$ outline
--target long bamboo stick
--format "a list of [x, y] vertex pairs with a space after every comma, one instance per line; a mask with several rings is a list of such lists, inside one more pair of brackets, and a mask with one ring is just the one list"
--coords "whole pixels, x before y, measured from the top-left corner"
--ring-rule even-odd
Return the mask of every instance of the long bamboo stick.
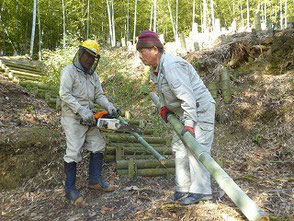
[[[139, 138], [134, 135], [134, 137], [130, 136], [127, 134], [109, 134], [105, 136], [107, 137], [106, 138], [113, 142], [134, 142], [138, 141]], [[166, 143], [166, 140], [162, 138], [156, 137], [145, 137], [147, 136], [142, 137], [140, 136], [141, 138], [145, 140], [149, 143], [153, 143], [164, 144]]]
[[[136, 163], [137, 169], [152, 168], [162, 167], [162, 166], [158, 161], [154, 160], [145, 160], [139, 159], [134, 161], [135, 165]], [[117, 160], [116, 168], [119, 169], [127, 169], [128, 167], [128, 160], [119, 160], [118, 162]], [[175, 163], [174, 159], [167, 159], [166, 162], [165, 167], [168, 168], [174, 168], [175, 164]]]
[[[216, 162], [210, 155], [195, 139], [190, 133], [185, 133], [182, 137], [181, 133], [184, 127], [177, 117], [173, 114], [169, 114], [167, 120], [173, 127], [179, 137], [195, 158], [199, 160], [207, 169], [220, 186], [225, 192], [240, 209], [243, 213], [249, 220], [258, 221], [269, 221], [269, 217], [267, 213], [263, 212], [240, 188], [233, 180]], [[160, 104], [158, 96], [154, 92], [150, 93], [151, 98], [160, 111]]]
[[[125, 155], [126, 154], [139, 154], [146, 153], [146, 148], [145, 148], [141, 146], [127, 147], [129, 146], [120, 145], [123, 147]], [[172, 151], [168, 148], [162, 147], [152, 147], [159, 153], [165, 155], [172, 155]], [[108, 154], [113, 154], [114, 156], [116, 149], [116, 147], [115, 147], [110, 146], [106, 148], [107, 155]]]
[[[153, 141], [160, 142], [164, 142], [165, 144], [165, 140], [161, 139], [152, 139], [152, 137], [145, 138], [145, 139], [138, 134], [139, 133], [132, 132], [131, 133], [136, 139], [138, 141], [143, 145], [146, 149], [147, 150], [152, 153], [157, 160], [163, 165], [164, 165], [166, 161], [165, 157], [164, 157], [157, 152], [151, 145], [147, 143], [147, 141], [150, 142], [155, 142]], [[119, 118], [120, 122], [124, 124], [128, 124], [120, 115]]]
[[[175, 174], [175, 169], [173, 168], [159, 168], [154, 169], [137, 169], [136, 174], [138, 176], [149, 176], [147, 177], [156, 176], [160, 176], [170, 174]], [[122, 169], [115, 171], [120, 175], [128, 175], [128, 169]]]

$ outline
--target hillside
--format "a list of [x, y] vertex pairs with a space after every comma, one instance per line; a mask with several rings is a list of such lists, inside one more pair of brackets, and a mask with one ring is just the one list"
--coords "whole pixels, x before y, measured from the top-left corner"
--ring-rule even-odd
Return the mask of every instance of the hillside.
[[[232, 36], [222, 36], [213, 49], [190, 53], [184, 57], [196, 67], [207, 86], [213, 81], [218, 87], [216, 91], [217, 111], [217, 119], [212, 156], [247, 194], [265, 211], [271, 214], [271, 220], [294, 220], [294, 109], [294, 29], [289, 29], [270, 35], [237, 34]], [[166, 198], [174, 192], [174, 180], [172, 175], [157, 177], [138, 177], [132, 180], [125, 176], [119, 176], [116, 172], [114, 162], [105, 164], [105, 177], [116, 186], [117, 190], [111, 193], [97, 193], [87, 189], [87, 153], [84, 153], [84, 161], [79, 165], [78, 186], [87, 202], [84, 207], [77, 208], [69, 204], [64, 197], [63, 186], [64, 181], [62, 156], [65, 150], [65, 139], [59, 123], [60, 112], [49, 107], [46, 102], [19, 85], [11, 82], [0, 74], [0, 156], [1, 220], [208, 220], [246, 220], [240, 211], [224, 193], [214, 181], [213, 185], [214, 200], [187, 207], [172, 203]], [[154, 114], [153, 105], [148, 95], [150, 88], [148, 78], [135, 53], [120, 49], [105, 50], [105, 60], [101, 65], [100, 78], [107, 94], [113, 102], [132, 113], [134, 118], [143, 119], [148, 126], [157, 129], [156, 133], [167, 139], [171, 137], [171, 127], [166, 125]], [[225, 102], [221, 83], [221, 74], [223, 70], [228, 70], [232, 95], [230, 102]]]

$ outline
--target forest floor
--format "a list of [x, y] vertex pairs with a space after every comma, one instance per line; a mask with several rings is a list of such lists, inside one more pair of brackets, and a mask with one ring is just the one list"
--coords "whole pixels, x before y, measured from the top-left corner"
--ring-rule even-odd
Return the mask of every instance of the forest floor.
[[[116, 175], [115, 163], [106, 163], [104, 167], [104, 177], [117, 188], [115, 192], [105, 193], [89, 190], [87, 186], [88, 154], [84, 153], [83, 162], [79, 164], [78, 171], [77, 185], [86, 202], [86, 206], [80, 207], [69, 204], [64, 195], [63, 184], [64, 180], [62, 156], [65, 150], [65, 142], [64, 135], [59, 122], [59, 112], [48, 107], [44, 101], [29, 93], [23, 88], [10, 82], [0, 74], [0, 174], [1, 220], [162, 220], [195, 220], [200, 221], [223, 220], [247, 220], [240, 211], [213, 180], [213, 200], [200, 203], [196, 205], [185, 206], [172, 202], [167, 198], [175, 191], [174, 177], [170, 175], [159, 177], [138, 177], [132, 180], [125, 176]], [[248, 196], [255, 201], [260, 208], [270, 214], [272, 220], [294, 220], [294, 110], [294, 78], [293, 43], [293, 30], [289, 33], [275, 36], [278, 40], [271, 43], [268, 50], [262, 56], [258, 54], [255, 58], [239, 60], [239, 66], [230, 69], [233, 94], [231, 103], [227, 104], [221, 103], [221, 98], [217, 98], [218, 108], [215, 136], [212, 155], [221, 166], [235, 181]], [[187, 59], [193, 64], [193, 58], [204, 54], [208, 56], [214, 51], [212, 50], [188, 55]], [[274, 67], [272, 62], [277, 54], [280, 58], [278, 62], [279, 71], [274, 74], [270, 73]], [[210, 81], [212, 75], [205, 76], [200, 72], [205, 82]], [[290, 51], [282, 47], [286, 41], [290, 44]], [[246, 42], [247, 47], [256, 48]], [[245, 41], [239, 40], [239, 46]], [[269, 64], [271, 69], [266, 71]], [[238, 47], [245, 51], [244, 47]], [[197, 63], [200, 68], [202, 64]]]

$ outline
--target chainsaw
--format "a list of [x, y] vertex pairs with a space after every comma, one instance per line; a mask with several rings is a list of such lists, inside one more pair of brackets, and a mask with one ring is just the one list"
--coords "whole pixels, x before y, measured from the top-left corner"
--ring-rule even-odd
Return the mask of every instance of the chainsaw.
[[[131, 132], [142, 133], [144, 129], [140, 127], [128, 124], [122, 123], [121, 123], [119, 119], [118, 119], [120, 115], [120, 111], [115, 115], [111, 115], [106, 111], [99, 111], [94, 114], [95, 122], [95, 124], [86, 126], [96, 126], [101, 129], [107, 129], [117, 131], [127, 132]], [[83, 124], [83, 122], [80, 123]]]

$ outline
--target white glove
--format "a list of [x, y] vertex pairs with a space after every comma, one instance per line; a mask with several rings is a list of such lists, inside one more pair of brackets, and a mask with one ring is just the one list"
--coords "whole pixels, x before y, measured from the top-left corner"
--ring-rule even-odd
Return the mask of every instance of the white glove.
[[117, 110], [113, 105], [109, 105], [107, 108], [107, 111], [109, 115], [116, 115], [117, 114]]
[[92, 111], [87, 108], [86, 108], [82, 106], [77, 110], [77, 111], [81, 117], [83, 122], [85, 123], [89, 123], [90, 124], [95, 122], [94, 116]]

